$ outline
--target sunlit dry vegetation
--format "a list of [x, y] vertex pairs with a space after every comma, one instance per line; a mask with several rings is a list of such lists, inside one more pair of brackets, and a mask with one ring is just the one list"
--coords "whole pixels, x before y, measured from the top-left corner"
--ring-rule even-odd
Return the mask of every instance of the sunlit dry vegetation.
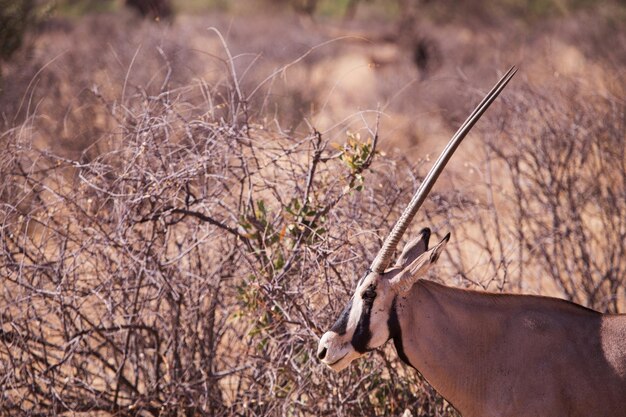
[[[626, 237], [626, 115], [625, 92], [626, 34], [622, 9], [605, 2], [596, 8], [563, 2], [572, 11], [534, 9], [527, 20], [514, 18], [517, 2], [508, 2], [484, 28], [475, 25], [486, 16], [469, 8], [467, 25], [456, 12], [449, 23], [441, 22], [447, 1], [418, 16], [409, 8], [416, 27], [406, 31], [407, 19], [371, 17], [380, 5], [355, 2], [352, 20], [343, 24], [322, 1], [304, 18], [285, 12], [262, 15], [216, 13], [191, 17], [175, 2], [172, 22], [153, 22], [118, 7], [102, 14], [52, 16], [24, 35], [24, 45], [2, 61], [0, 187], [0, 411], [4, 415], [46, 415], [100, 412], [109, 415], [389, 415], [450, 416], [456, 413], [416, 372], [400, 363], [390, 346], [336, 375], [314, 358], [318, 338], [336, 316], [448, 136], [482, 94], [511, 63], [521, 64], [518, 76], [465, 143], [408, 234], [430, 225], [439, 235], [453, 232], [448, 251], [433, 277], [454, 286], [559, 296], [605, 312], [624, 312], [626, 301], [624, 244]], [[288, 7], [273, 1], [271, 12]]]

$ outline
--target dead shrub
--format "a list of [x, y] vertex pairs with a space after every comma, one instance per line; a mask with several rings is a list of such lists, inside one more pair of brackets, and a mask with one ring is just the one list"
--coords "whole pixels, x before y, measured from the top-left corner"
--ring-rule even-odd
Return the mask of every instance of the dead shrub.
[[[42, 135], [34, 113], [26, 122], [1, 134], [6, 151], [0, 165], [2, 207], [0, 211], [3, 286], [0, 343], [2, 394], [0, 406], [5, 412], [32, 415], [101, 411], [116, 415], [230, 415], [389, 414], [413, 407], [441, 415], [448, 406], [410, 372], [381, 355], [337, 376], [319, 365], [314, 354], [318, 337], [336, 312], [380, 242], [378, 237], [397, 216], [397, 208], [408, 199], [407, 188], [418, 185], [417, 165], [385, 159], [376, 162], [376, 129], [365, 124], [359, 133], [315, 132], [292, 135], [248, 117], [247, 103], [234, 73], [226, 75], [227, 82], [190, 88], [183, 94], [169, 89], [165, 79], [161, 90], [149, 94], [140, 86], [129, 88], [120, 103], [95, 88], [91, 92], [95, 114], [106, 115], [110, 127], [97, 129], [97, 140], [80, 151], [62, 152], [39, 146], [33, 139]], [[185, 99], [200, 94], [208, 98], [199, 104]], [[85, 130], [97, 119], [84, 118]], [[404, 377], [407, 385], [395, 382]]]

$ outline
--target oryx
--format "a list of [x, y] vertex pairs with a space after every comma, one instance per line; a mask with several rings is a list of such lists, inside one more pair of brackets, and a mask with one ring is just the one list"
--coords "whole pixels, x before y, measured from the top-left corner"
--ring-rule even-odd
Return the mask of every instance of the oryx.
[[344, 369], [351, 361], [393, 339], [399, 358], [422, 373], [421, 375], [465, 417], [526, 416], [617, 416], [626, 417], [626, 315], [606, 315], [560, 299], [539, 296], [498, 294], [456, 289], [423, 279], [426, 272], [438, 259], [449, 238], [449, 234], [429, 250], [430, 229], [423, 229], [418, 237], [407, 244], [394, 265], [389, 267], [392, 255], [401, 237], [451, 155], [473, 125], [517, 71], [512, 67], [486, 97], [454, 136], [429, 173], [383, 245], [370, 268], [358, 283], [354, 294], [332, 328], [321, 337], [317, 354], [320, 360], [336, 371]]

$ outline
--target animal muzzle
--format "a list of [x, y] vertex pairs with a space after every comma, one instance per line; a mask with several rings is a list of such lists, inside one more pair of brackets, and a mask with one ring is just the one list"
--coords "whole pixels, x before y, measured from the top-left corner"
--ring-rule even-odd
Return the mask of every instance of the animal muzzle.
[[343, 341], [344, 337], [332, 331], [327, 331], [320, 340], [317, 351], [317, 356], [321, 362], [328, 366], [335, 371], [339, 371], [348, 366], [350, 362], [360, 356], [361, 356], [351, 345], [349, 339]]

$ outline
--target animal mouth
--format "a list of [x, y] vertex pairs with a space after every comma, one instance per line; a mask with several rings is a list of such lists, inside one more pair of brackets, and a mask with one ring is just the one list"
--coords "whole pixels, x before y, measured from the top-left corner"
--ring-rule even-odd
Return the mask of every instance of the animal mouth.
[[335, 361], [331, 363], [326, 363], [327, 366], [331, 367], [331, 368], [342, 360], [348, 355], [346, 354], [344, 355]]

